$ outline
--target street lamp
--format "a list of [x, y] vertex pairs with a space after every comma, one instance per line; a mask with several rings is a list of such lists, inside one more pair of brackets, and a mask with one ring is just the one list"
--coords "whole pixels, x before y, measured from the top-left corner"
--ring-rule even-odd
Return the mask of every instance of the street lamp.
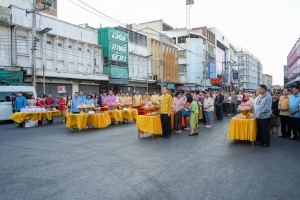
[[[45, 34], [51, 31], [53, 29], [51, 28], [45, 27], [47, 28], [45, 28], [37, 33], [43, 34], [42, 35], [43, 38], [42, 43], [42, 49], [41, 51], [43, 55], [42, 54], [43, 58], [45, 55], [43, 51], [44, 51], [44, 41], [45, 43], [44, 38]], [[45, 66], [43, 63], [43, 94], [45, 94]], [[37, 75], [33, 74], [34, 77]], [[34, 79], [35, 81], [35, 78]]]

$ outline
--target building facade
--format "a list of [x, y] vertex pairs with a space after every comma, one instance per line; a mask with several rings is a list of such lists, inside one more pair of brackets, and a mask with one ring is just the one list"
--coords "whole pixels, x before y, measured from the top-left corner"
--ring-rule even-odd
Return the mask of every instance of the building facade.
[[238, 52], [238, 68], [239, 82], [241, 86], [240, 89], [243, 90], [257, 90], [257, 88], [261, 83], [262, 85], [262, 75], [263, 67], [260, 60], [247, 50], [239, 49]]
[[284, 74], [283, 72], [284, 76], [284, 85], [285, 85], [289, 82], [288, 75], [288, 71], [289, 67], [286, 65], [283, 66], [283, 70]]
[[[14, 5], [8, 7], [11, 16], [8, 22], [0, 24], [0, 45], [0, 52], [4, 52], [0, 62], [0, 66], [3, 70], [24, 72], [24, 83], [20, 83], [19, 85], [25, 84], [32, 85], [32, 62], [31, 55], [32, 42], [35, 41], [36, 66], [37, 86], [37, 94], [52, 93], [55, 97], [58, 93], [57, 86], [65, 86], [66, 92], [71, 94], [81, 89], [85, 92], [99, 92], [102, 86], [107, 85], [108, 79], [108, 75], [103, 74], [102, 47], [97, 44], [98, 34], [96, 29], [78, 26], [57, 19], [51, 16], [42, 13], [37, 17], [36, 38], [32, 38], [31, 31], [31, 22], [24, 17], [25, 9]], [[51, 28], [51, 32], [45, 33], [42, 31], [46, 28]], [[45, 78], [45, 92], [43, 85], [43, 74]], [[32, 14], [28, 14], [27, 17], [30, 18]], [[6, 83], [0, 80], [2, 84]]]
[[287, 57], [287, 65], [289, 69], [288, 70], [288, 78], [290, 81], [295, 79], [299, 77], [300, 77], [300, 37], [297, 42], [295, 44]]
[[273, 86], [273, 80], [272, 76], [267, 74], [263, 74], [262, 77], [262, 81], [263, 79], [262, 83], [267, 86], [268, 89], [271, 89]]

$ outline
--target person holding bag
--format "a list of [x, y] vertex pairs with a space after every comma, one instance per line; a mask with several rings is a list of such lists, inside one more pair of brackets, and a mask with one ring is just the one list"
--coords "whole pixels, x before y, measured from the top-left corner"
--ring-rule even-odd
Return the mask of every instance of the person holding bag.
[[183, 105], [182, 107], [183, 102], [183, 98], [181, 97], [181, 93], [179, 92], [177, 92], [173, 101], [173, 103], [172, 107], [174, 111], [174, 130], [176, 130], [176, 133], [181, 133], [182, 131], [182, 113]]

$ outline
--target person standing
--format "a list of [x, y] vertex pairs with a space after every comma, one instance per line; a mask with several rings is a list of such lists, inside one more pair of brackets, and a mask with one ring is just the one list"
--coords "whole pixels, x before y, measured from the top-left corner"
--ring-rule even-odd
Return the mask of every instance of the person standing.
[[[22, 92], [18, 92], [18, 97], [16, 97], [15, 102], [15, 106], [14, 108], [16, 112], [20, 112], [21, 109], [26, 108], [27, 104], [26, 98], [23, 96], [21, 95], [23, 95]], [[19, 126], [17, 127], [23, 127], [23, 123], [19, 123]]]
[[189, 102], [189, 98], [188, 101], [190, 104], [190, 109], [191, 115], [190, 120], [190, 124], [191, 134], [190, 132], [189, 136], [193, 136], [198, 135], [198, 121], [199, 109], [198, 105], [196, 101], [198, 100], [198, 97], [195, 95], [190, 98], [192, 98], [192, 102]]
[[33, 94], [32, 96], [31, 94], [30, 99], [27, 99], [27, 105], [28, 107], [32, 107], [36, 106], [36, 101]]
[[290, 138], [290, 140], [296, 140], [300, 141], [300, 136], [299, 138], [300, 130], [300, 113], [299, 111], [300, 101], [299, 86], [294, 86], [293, 89], [293, 95], [290, 96], [289, 101], [289, 116], [290, 116], [293, 133], [293, 137]]
[[[45, 100], [46, 109], [49, 110], [53, 109], [55, 104], [55, 101], [53, 97], [52, 99], [52, 95], [50, 92]], [[47, 120], [49, 124], [52, 124], [53, 123], [53, 119], [49, 120]]]
[[206, 122], [206, 126], [204, 127], [208, 128], [212, 128], [213, 118], [214, 106], [214, 102], [213, 98], [211, 98], [210, 92], [206, 92], [206, 97], [203, 102], [204, 114], [205, 114]]
[[216, 111], [216, 116], [217, 120], [222, 121], [223, 119], [223, 107], [224, 97], [221, 93], [219, 89], [217, 92], [218, 94], [215, 99]]
[[238, 101], [238, 97], [235, 91], [233, 91], [231, 96], [232, 108], [232, 114], [235, 115], [237, 114], [237, 107]]
[[270, 144], [270, 133], [269, 129], [270, 121], [270, 117], [272, 113], [272, 98], [270, 94], [267, 90], [267, 89], [266, 85], [261, 84], [258, 88], [260, 95], [257, 100], [254, 113], [257, 120], [257, 126], [258, 130], [259, 142], [255, 144], [260, 145], [262, 146], [260, 147], [268, 147]]
[[182, 93], [178, 92], [174, 95], [176, 96], [173, 101], [173, 105], [172, 105], [174, 112], [174, 130], [176, 130], [176, 133], [181, 133], [182, 131], [182, 113], [183, 105], [184, 101], [183, 103], [183, 97], [182, 99], [181, 94]]
[[65, 118], [66, 114], [65, 116], [66, 104], [66, 100], [62, 94], [61, 94], [58, 100], [58, 110], [62, 111], [61, 112], [61, 114], [58, 118], [58, 123], [65, 123]]
[[101, 98], [102, 106], [107, 106], [107, 97], [106, 93], [103, 93], [103, 94]]
[[139, 91], [136, 91], [136, 93], [133, 97], [133, 104], [135, 108], [139, 108], [141, 106], [142, 102], [142, 97], [139, 93]]
[[[274, 120], [274, 122], [269, 125], [271, 125], [270, 128], [272, 131], [272, 133], [278, 134], [278, 130], [280, 125], [279, 116], [279, 109], [278, 111], [279, 102], [277, 93], [274, 93], [272, 96], [272, 115], [271, 119], [273, 119], [270, 121]], [[274, 129], [275, 127], [275, 131], [274, 133]]]
[[36, 102], [36, 106], [40, 107], [44, 107], [44, 100], [40, 98], [42, 97], [41, 96], [37, 96]]
[[243, 95], [241, 91], [238, 93], [238, 99], [237, 106], [238, 108], [241, 103], [242, 103]]
[[226, 115], [228, 114], [227, 108], [228, 96], [227, 92], [226, 92], [224, 89], [222, 93], [224, 98], [223, 103], [222, 107], [223, 105], [223, 114]]
[[151, 97], [147, 91], [143, 97], [143, 100], [150, 101], [151, 99]]
[[113, 107], [113, 105], [116, 101], [116, 97], [111, 90], [109, 93], [109, 96], [107, 98], [107, 105], [111, 110]]
[[151, 97], [151, 101], [154, 102], [156, 101], [158, 103], [159, 102], [159, 98], [156, 92], [153, 92], [153, 95]]
[[80, 111], [77, 107], [79, 103], [81, 103], [82, 100], [78, 93], [79, 92], [75, 92], [74, 94], [74, 98], [72, 98], [71, 105], [71, 110], [72, 114], [79, 114], [80, 112]]
[[79, 94], [80, 99], [81, 98], [82, 103], [84, 103], [86, 99], [87, 94], [83, 95], [84, 94], [82, 89], [81, 91], [80, 89]]
[[12, 106], [12, 110], [14, 114], [15, 111], [15, 105], [16, 95], [17, 94], [13, 93], [10, 95], [12, 96], [11, 98]]
[[227, 104], [227, 114], [230, 116], [232, 113], [232, 98], [230, 93], [228, 93], [227, 101], [226, 106]]
[[167, 91], [166, 87], [163, 87], [162, 92], [163, 94], [161, 100], [160, 114], [162, 129], [163, 132], [162, 137], [170, 138], [171, 136], [172, 130], [171, 125], [171, 121], [172, 103], [172, 97], [171, 95], [167, 93]]
[[124, 92], [121, 92], [121, 94], [118, 99], [119, 104], [120, 102], [121, 107], [125, 107], [126, 99], [128, 99], [124, 96]]
[[289, 115], [289, 101], [288, 90], [286, 87], [283, 91], [283, 96], [280, 97], [279, 101], [278, 108], [280, 112], [279, 115], [280, 115], [281, 129], [281, 136], [278, 137], [282, 138], [290, 138], [291, 136], [291, 124], [290, 119], [288, 115]]

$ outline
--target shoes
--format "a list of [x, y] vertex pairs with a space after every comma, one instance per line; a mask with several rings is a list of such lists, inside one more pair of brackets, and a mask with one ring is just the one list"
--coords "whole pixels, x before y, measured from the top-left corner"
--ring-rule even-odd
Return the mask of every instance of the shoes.
[[17, 126], [20, 127], [24, 127], [21, 125]]
[[257, 142], [256, 145], [262, 145], [265, 144], [261, 142]]
[[262, 147], [269, 147], [271, 145], [267, 144], [263, 144], [263, 145], [260, 146]]
[[203, 123], [203, 125], [206, 125], [206, 123]]
[[179, 130], [178, 133], [181, 133], [182, 131], [183, 130]]
[[205, 127], [207, 128], [211, 128], [213, 127], [209, 125], [207, 126]]
[[289, 138], [289, 140], [297, 140], [297, 137], [294, 136], [294, 137]]
[[188, 136], [195, 136], [195, 134], [188, 134]]
[[170, 138], [171, 136], [172, 135], [167, 135], [166, 138]]
[[280, 136], [278, 137], [280, 138], [286, 138], [287, 136], [282, 135]]
[[166, 135], [162, 135], [159, 137], [166, 137]]
[[290, 139], [290, 136], [286, 136], [285, 139]]
[[193, 133], [196, 135], [198, 135], [198, 131], [197, 133]]

